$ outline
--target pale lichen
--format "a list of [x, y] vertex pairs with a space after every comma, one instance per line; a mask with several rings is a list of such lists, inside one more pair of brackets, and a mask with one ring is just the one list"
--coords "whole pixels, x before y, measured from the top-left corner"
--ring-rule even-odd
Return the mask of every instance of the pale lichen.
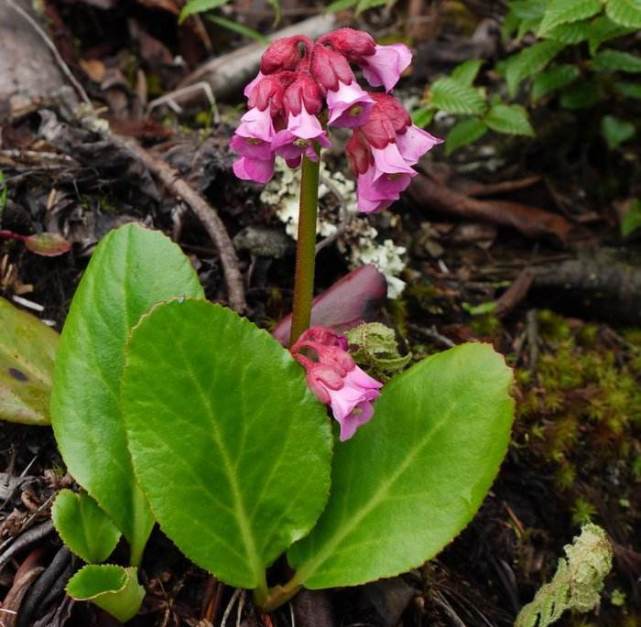
[[521, 609], [514, 627], [545, 627], [557, 621], [565, 611], [570, 610], [585, 613], [598, 607], [605, 577], [611, 571], [613, 554], [611, 545], [604, 530], [595, 524], [586, 524], [572, 544], [564, 547], [566, 559], [560, 558], [554, 578], [538, 590], [533, 601]]
[[[355, 183], [338, 171], [331, 171], [321, 161], [319, 195], [319, 214], [317, 232], [321, 238], [333, 238], [339, 251], [344, 254], [351, 269], [372, 263], [385, 275], [388, 286], [388, 297], [397, 298], [406, 286], [399, 276], [407, 266], [404, 258], [406, 247], [398, 246], [390, 238], [379, 241], [379, 234], [367, 217], [359, 216], [357, 209]], [[274, 179], [264, 188], [260, 198], [263, 203], [272, 207], [278, 219], [285, 224], [285, 229], [288, 235], [296, 240], [297, 230], [300, 177], [300, 170], [293, 170], [277, 161]]]

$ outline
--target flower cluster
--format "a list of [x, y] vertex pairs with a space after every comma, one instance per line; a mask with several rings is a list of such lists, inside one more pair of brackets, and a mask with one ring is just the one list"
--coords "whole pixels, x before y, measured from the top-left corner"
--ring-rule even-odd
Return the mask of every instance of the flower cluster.
[[[421, 156], [441, 141], [413, 124], [403, 105], [389, 93], [411, 61], [411, 51], [403, 44], [380, 46], [368, 33], [343, 27], [314, 41], [304, 36], [293, 36], [274, 41], [263, 54], [258, 75], [244, 88], [249, 106], [231, 142], [231, 148], [240, 156], [234, 163], [234, 173], [241, 179], [265, 183], [273, 176], [275, 156], [283, 157], [291, 168], [297, 167], [304, 156], [317, 161], [319, 149], [331, 145], [322, 121], [331, 127], [352, 128], [352, 136], [347, 145], [347, 156], [358, 181], [358, 207], [363, 213], [385, 209], [405, 190], [416, 173], [413, 167]], [[354, 75], [353, 66], [357, 66], [372, 87], [382, 87], [384, 91], [375, 92], [362, 90]]]
[[330, 405], [333, 414], [340, 426], [340, 440], [344, 441], [352, 437], [357, 429], [372, 418], [374, 411], [372, 403], [379, 395], [383, 384], [368, 375], [357, 366], [347, 351], [347, 339], [326, 327], [316, 326], [304, 332], [290, 350], [294, 358], [305, 368], [307, 382], [310, 388], [322, 403]]

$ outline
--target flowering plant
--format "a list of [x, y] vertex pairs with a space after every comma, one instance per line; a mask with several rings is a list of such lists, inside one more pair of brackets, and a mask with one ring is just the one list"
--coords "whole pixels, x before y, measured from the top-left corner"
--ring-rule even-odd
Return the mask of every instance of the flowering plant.
[[[71, 549], [85, 560], [106, 560], [121, 534], [130, 545], [130, 565], [90, 564], [73, 577], [66, 590], [77, 599], [89, 599], [122, 619], [135, 615], [143, 595], [135, 574], [155, 521], [189, 558], [227, 584], [253, 590], [256, 604], [268, 611], [288, 601], [302, 586], [312, 589], [354, 585], [401, 573], [433, 557], [470, 521], [488, 491], [507, 448], [514, 406], [509, 395], [511, 372], [489, 345], [466, 344], [422, 360], [383, 385], [355, 364], [347, 338], [327, 327], [309, 327], [313, 292], [319, 149], [329, 142], [321, 119], [354, 129], [348, 152], [358, 174], [362, 210], [379, 210], [394, 200], [413, 175], [412, 164], [438, 140], [411, 126], [402, 106], [388, 93], [366, 93], [357, 85], [349, 63], [359, 64], [369, 82], [390, 89], [411, 58], [405, 46], [377, 46], [367, 34], [343, 28], [312, 43], [302, 36], [274, 42], [262, 59], [260, 76], [246, 89], [251, 103], [231, 144], [240, 155], [233, 168], [238, 176], [263, 181], [270, 177], [275, 154], [303, 169], [290, 350], [246, 319], [224, 307], [207, 302], [189, 259], [163, 235], [131, 224], [111, 232], [99, 244], [75, 294], [57, 354], [51, 408], [53, 430], [68, 469], [87, 494], [78, 499], [63, 494], [57, 507], [57, 528]], [[267, 569], [284, 553], [294, 574], [282, 584], [268, 585]], [[100, 542], [88, 542], [68, 520], [83, 520], [82, 529], [100, 529]], [[329, 405], [339, 426], [333, 431], [324, 404]], [[276, 581], [284, 574], [276, 569], [269, 578]]]

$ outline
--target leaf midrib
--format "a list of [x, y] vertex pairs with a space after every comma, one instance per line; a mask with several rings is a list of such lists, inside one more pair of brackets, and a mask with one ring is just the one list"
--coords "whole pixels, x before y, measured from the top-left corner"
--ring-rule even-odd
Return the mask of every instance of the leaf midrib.
[[381, 503], [386, 499], [391, 488], [409, 467], [417, 456], [430, 442], [435, 435], [449, 420], [454, 411], [451, 407], [438, 422], [427, 432], [422, 440], [411, 453], [407, 455], [403, 462], [391, 476], [363, 507], [359, 513], [349, 518], [349, 524], [343, 526], [324, 544], [324, 548], [317, 552], [314, 557], [301, 565], [297, 570], [295, 578], [301, 585], [314, 575], [319, 566], [323, 565], [331, 556], [333, 552], [348, 535]]

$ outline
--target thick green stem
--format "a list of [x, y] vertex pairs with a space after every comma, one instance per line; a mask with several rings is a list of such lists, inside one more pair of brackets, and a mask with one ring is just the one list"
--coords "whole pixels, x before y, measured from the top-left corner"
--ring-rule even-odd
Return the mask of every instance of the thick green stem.
[[254, 599], [257, 605], [263, 610], [267, 612], [273, 611], [287, 602], [297, 594], [301, 587], [295, 575], [289, 582], [282, 586], [276, 586], [270, 589], [266, 595], [263, 594], [258, 591], [254, 591]]
[[302, 172], [295, 275], [293, 309], [290, 340], [290, 344], [294, 343], [298, 338], [310, 325], [312, 301], [313, 297], [318, 195], [320, 160], [313, 161], [304, 156], [302, 166]]

